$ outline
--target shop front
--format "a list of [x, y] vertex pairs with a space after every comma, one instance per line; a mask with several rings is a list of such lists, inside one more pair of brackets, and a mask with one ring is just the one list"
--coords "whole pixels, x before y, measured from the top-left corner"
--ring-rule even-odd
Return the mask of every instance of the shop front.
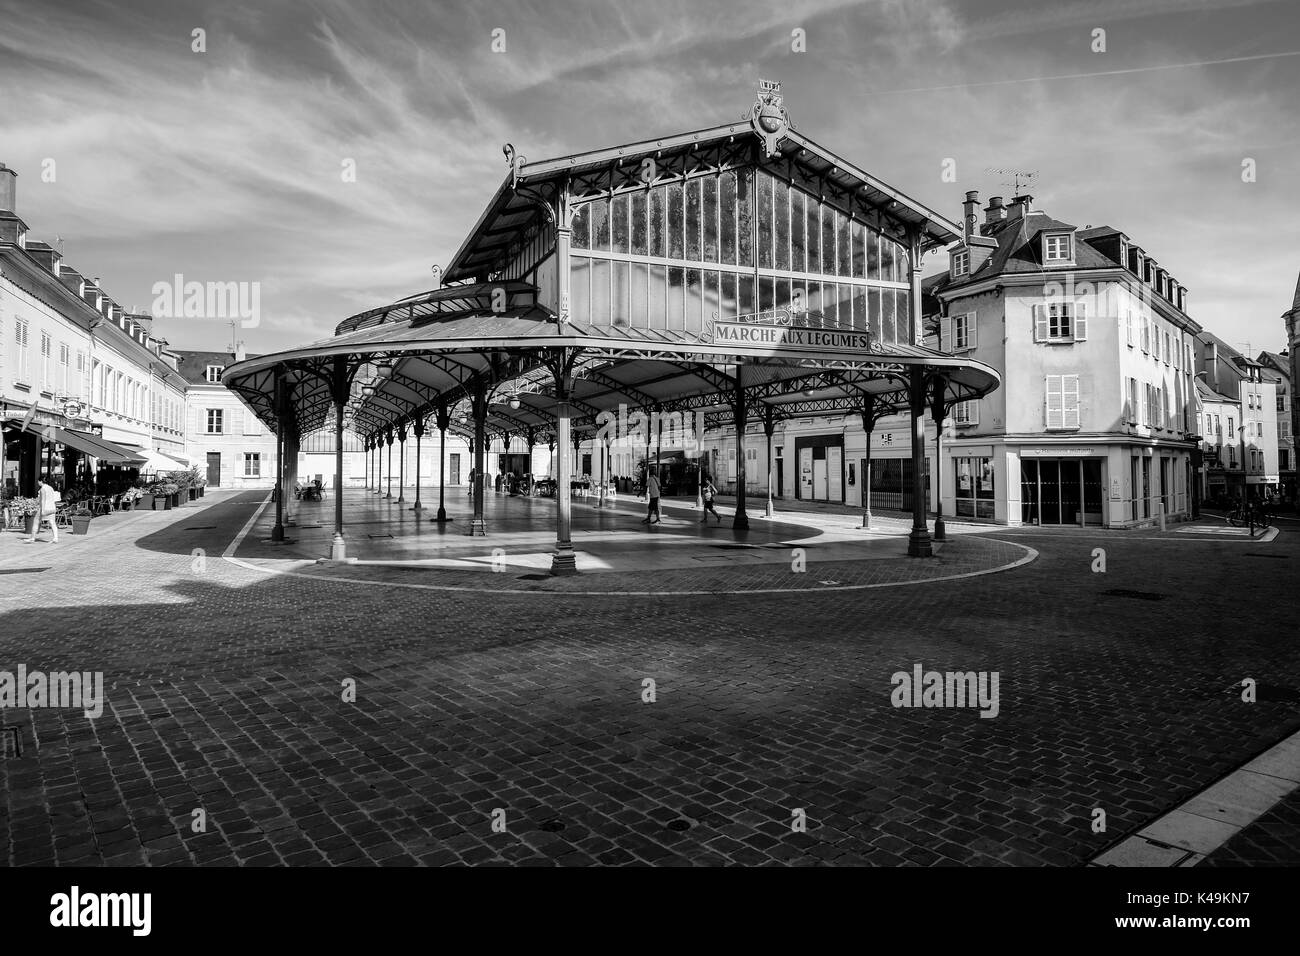
[[1056, 450], [1051, 454], [1043, 454], [1039, 449], [1022, 449], [1020, 467], [1022, 524], [1101, 527], [1105, 522], [1103, 507], [1103, 484], [1104, 458], [1093, 455], [1093, 449]]

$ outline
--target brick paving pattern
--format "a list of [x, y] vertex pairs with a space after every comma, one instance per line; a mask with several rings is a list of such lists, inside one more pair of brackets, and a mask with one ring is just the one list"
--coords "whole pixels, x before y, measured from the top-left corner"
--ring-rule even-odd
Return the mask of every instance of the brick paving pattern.
[[[775, 594], [610, 596], [436, 591], [262, 574], [218, 558], [261, 499], [248, 493], [169, 513], [117, 516], [89, 537], [27, 547], [0, 535], [0, 573], [0, 594], [0, 669], [103, 670], [109, 703], [94, 722], [73, 710], [0, 710], [0, 722], [23, 733], [24, 756], [0, 758], [0, 859], [10, 864], [522, 864], [771, 864], [1081, 864], [1300, 726], [1284, 693], [1241, 704], [1238, 683], [1247, 675], [1280, 690], [1300, 688], [1300, 649], [1281, 625], [1293, 611], [1296, 539], [1287, 533], [1267, 545], [1061, 536], [1025, 538], [1041, 556], [1010, 572], [905, 587]], [[999, 672], [1000, 714], [989, 720], [970, 709], [893, 708], [890, 675], [918, 663], [927, 669]], [[1092, 549], [1106, 547], [1108, 573], [1091, 574]], [[1107, 833], [1091, 832], [1093, 808], [1107, 811]], [[791, 832], [793, 810], [807, 812], [807, 833]], [[492, 810], [505, 810], [506, 833], [492, 832]], [[641, 702], [645, 678], [656, 682], [656, 703]], [[194, 810], [206, 812], [207, 832], [193, 832]], [[347, 680], [356, 682], [356, 703], [342, 700]]]

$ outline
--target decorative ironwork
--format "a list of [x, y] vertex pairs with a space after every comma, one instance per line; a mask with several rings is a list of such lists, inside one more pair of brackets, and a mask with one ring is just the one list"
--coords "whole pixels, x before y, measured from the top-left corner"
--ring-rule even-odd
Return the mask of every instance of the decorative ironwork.
[[788, 115], [783, 105], [780, 82], [771, 82], [760, 79], [758, 83], [757, 98], [750, 115], [750, 121], [757, 133], [763, 141], [765, 157], [771, 159], [778, 151], [778, 144], [785, 135], [789, 127]]

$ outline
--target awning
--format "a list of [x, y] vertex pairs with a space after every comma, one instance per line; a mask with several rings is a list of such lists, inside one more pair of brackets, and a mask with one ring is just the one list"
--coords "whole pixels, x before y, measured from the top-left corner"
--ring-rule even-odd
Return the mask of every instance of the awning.
[[176, 459], [157, 449], [143, 451], [145, 461], [142, 470], [157, 472], [188, 471], [188, 465], [180, 462]]
[[141, 454], [122, 447], [92, 434], [74, 430], [48, 426], [29, 425], [26, 431], [42, 436], [44, 440], [59, 443], [93, 457], [106, 464], [133, 465], [143, 464], [145, 460]]

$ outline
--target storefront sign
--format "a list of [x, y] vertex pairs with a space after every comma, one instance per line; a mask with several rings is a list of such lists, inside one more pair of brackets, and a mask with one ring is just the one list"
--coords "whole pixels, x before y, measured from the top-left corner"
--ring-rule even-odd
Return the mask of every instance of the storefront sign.
[[1092, 448], [1080, 448], [1061, 447], [1057, 448], [1024, 448], [1020, 450], [1021, 457], [1091, 457], [1094, 453]]
[[755, 347], [776, 350], [798, 350], [868, 352], [872, 350], [871, 334], [867, 332], [809, 328], [771, 324], [715, 322], [713, 332], [714, 344]]

